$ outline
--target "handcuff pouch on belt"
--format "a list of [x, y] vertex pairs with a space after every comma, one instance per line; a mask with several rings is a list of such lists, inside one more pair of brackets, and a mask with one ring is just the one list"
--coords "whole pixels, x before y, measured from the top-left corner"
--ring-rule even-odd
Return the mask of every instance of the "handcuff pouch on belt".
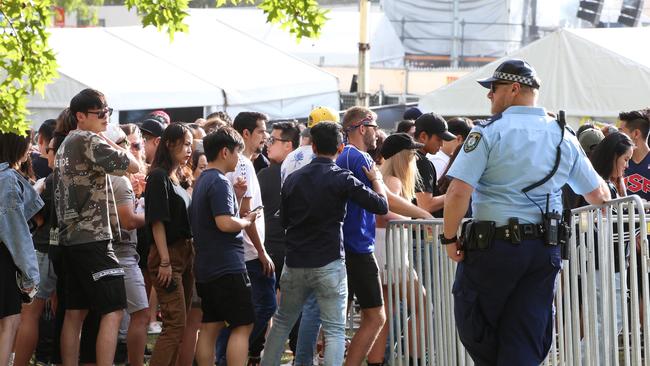
[[494, 239], [496, 226], [494, 221], [468, 221], [463, 224], [462, 233], [462, 243], [464, 250], [468, 251], [489, 249]]

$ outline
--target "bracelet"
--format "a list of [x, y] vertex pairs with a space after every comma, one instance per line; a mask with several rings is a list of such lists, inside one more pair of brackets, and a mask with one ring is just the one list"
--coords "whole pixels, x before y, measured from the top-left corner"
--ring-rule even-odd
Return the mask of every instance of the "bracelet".
[[164, 267], [162, 268], [167, 267], [171, 266], [170, 265], [169, 261], [168, 263], [162, 263], [162, 261], [159, 265], [159, 267]]

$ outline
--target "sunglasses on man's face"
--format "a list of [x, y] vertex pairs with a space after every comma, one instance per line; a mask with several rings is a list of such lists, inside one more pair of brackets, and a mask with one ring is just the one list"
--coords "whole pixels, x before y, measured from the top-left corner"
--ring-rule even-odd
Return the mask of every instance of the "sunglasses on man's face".
[[493, 82], [490, 89], [492, 93], [496, 93], [496, 90], [498, 86], [503, 85], [510, 85], [513, 83], [508, 83], [504, 82], [496, 83]]
[[110, 116], [111, 116], [113, 112], [113, 108], [105, 108], [105, 109], [98, 111], [86, 111], [87, 114], [96, 114], [98, 119], [102, 119], [106, 117], [107, 115]]
[[279, 138], [272, 136], [271, 136], [267, 139], [267, 143], [268, 145], [272, 145], [277, 141], [286, 142], [290, 142], [291, 140]]

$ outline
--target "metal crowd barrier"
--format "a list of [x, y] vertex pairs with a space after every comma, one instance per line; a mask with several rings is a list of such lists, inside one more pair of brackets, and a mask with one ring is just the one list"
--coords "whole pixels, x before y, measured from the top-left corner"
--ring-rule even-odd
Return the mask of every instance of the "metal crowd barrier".
[[[650, 334], [650, 295], [648, 281], [648, 220], [642, 200], [637, 195], [613, 200], [602, 206], [587, 206], [570, 211], [572, 234], [569, 247], [569, 259], [563, 261], [563, 267], [556, 281], [554, 336], [549, 354], [543, 365], [553, 366], [560, 365], [643, 365], [650, 366], [650, 347], [646, 346], [644, 334]], [[440, 245], [438, 236], [442, 231], [442, 219], [394, 221], [390, 222], [386, 235], [386, 264], [388, 275], [388, 311], [390, 356], [387, 363], [396, 366], [409, 365], [409, 360], [414, 365], [466, 366], [474, 364], [459, 340], [454, 322], [452, 287], [457, 265], [447, 257], [444, 246]]]
[[453, 300], [451, 292], [455, 274], [456, 263], [448, 259], [444, 246], [439, 245], [438, 235], [442, 232], [442, 218], [433, 220], [392, 221], [387, 228], [386, 241], [386, 258], [388, 277], [388, 312], [390, 352], [389, 364], [398, 366], [409, 365], [409, 359], [413, 360], [413, 365], [474, 365], [464, 350], [456, 331], [453, 315]]

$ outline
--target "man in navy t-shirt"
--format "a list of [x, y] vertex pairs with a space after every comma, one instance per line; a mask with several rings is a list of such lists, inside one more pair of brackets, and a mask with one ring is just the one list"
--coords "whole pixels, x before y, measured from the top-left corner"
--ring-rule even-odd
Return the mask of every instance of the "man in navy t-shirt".
[[225, 325], [231, 329], [228, 348], [242, 352], [229, 352], [227, 356], [227, 364], [242, 365], [247, 362], [249, 337], [253, 327], [254, 313], [251, 297], [251, 286], [244, 259], [244, 251], [242, 230], [251, 225], [257, 217], [257, 212], [252, 212], [240, 219], [236, 193], [225, 174], [234, 171], [238, 163], [239, 155], [244, 146], [242, 138], [235, 130], [229, 127], [223, 127], [204, 138], [203, 143], [208, 165], [198, 179], [194, 187], [190, 215], [196, 253], [194, 264], [197, 292], [200, 297], [203, 314], [201, 329], [197, 345], [196, 358], [199, 365], [214, 365], [215, 344], [218, 334]]
[[621, 122], [620, 131], [628, 136], [634, 143], [636, 147], [633, 152], [632, 159], [628, 162], [629, 166], [625, 171], [625, 182], [628, 195], [634, 194], [638, 195], [646, 201], [650, 201], [650, 149], [648, 145], [648, 137], [650, 129], [650, 109], [638, 110], [640, 111], [622, 112], [618, 115]]
[[346, 203], [353, 202], [374, 214], [386, 214], [388, 210], [385, 191], [380, 174], [376, 168], [362, 169], [372, 189], [357, 179], [349, 171], [339, 168], [333, 161], [343, 148], [340, 126], [331, 122], [322, 122], [311, 129], [314, 151], [317, 156], [312, 162], [288, 176], [282, 188], [282, 199], [280, 211], [282, 225], [286, 230], [287, 253], [281, 280], [282, 294], [278, 310], [274, 318], [262, 360], [263, 366], [279, 366], [285, 343], [290, 331], [298, 317], [305, 301], [311, 294], [315, 294], [320, 309], [326, 345], [324, 359], [324, 365], [342, 365], [345, 348], [345, 321], [347, 298], [347, 279], [345, 266], [342, 231], [343, 220], [346, 213]]

